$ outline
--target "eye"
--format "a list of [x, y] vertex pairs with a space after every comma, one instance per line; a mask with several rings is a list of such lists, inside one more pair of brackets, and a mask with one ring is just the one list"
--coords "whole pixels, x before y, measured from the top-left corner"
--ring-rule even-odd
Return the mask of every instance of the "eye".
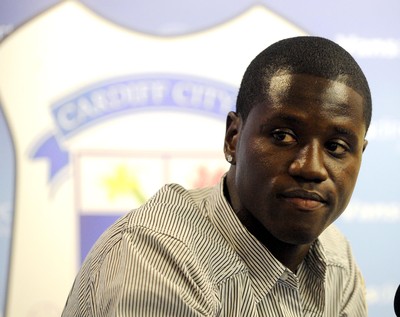
[[288, 145], [296, 143], [297, 141], [295, 134], [290, 130], [287, 130], [277, 129], [272, 132], [272, 136], [276, 142], [276, 143], [284, 145]]
[[328, 142], [326, 145], [327, 150], [335, 156], [342, 156], [348, 152], [350, 151], [349, 146], [345, 143], [341, 141], [330, 141], [332, 142]]

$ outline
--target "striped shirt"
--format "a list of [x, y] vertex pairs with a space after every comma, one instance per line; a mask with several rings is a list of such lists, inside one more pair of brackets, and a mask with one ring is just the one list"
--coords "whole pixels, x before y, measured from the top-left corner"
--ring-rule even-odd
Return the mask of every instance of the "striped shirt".
[[363, 280], [356, 265], [347, 241], [334, 226], [330, 226], [313, 245], [295, 275], [283, 265], [241, 224], [223, 194], [223, 181], [214, 187], [194, 190], [187, 190], [175, 184], [165, 186], [143, 206], [128, 213], [108, 229], [97, 242], [87, 257], [75, 280], [62, 316], [121, 316], [243, 316], [247, 317], [264, 316], [349, 316], [354, 317], [367, 315]]

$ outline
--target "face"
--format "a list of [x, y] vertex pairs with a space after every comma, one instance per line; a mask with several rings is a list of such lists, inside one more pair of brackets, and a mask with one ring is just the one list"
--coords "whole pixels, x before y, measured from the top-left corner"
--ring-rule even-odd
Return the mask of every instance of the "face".
[[227, 123], [227, 130], [224, 150], [235, 158], [228, 176], [233, 180], [228, 186], [233, 207], [242, 217], [250, 216], [269, 234], [280, 241], [292, 244], [304, 244], [311, 243], [343, 212], [349, 201], [355, 185], [359, 170], [363, 151], [366, 145], [365, 137], [366, 129], [363, 113], [363, 97], [343, 83], [305, 74], [285, 74], [272, 77], [269, 89], [269, 100], [254, 107], [244, 123], [235, 113], [230, 113]]

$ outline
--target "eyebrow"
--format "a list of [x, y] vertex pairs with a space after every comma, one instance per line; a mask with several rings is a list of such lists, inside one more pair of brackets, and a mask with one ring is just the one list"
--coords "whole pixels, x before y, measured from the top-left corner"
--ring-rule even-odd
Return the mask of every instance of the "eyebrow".
[[[297, 126], [301, 126], [303, 123], [303, 121], [297, 117], [295, 116], [286, 114], [278, 113], [272, 119], [273, 121], [278, 120], [282, 121], [286, 123], [290, 123]], [[267, 121], [269, 121], [268, 123], [266, 122], [262, 124], [261, 123], [260, 130], [264, 130], [270, 123], [270, 120]]]
[[353, 131], [342, 127], [336, 126], [334, 128], [337, 133], [345, 135], [352, 137], [356, 137], [356, 135]]
[[292, 115], [284, 114], [278, 114], [277, 117], [282, 120], [285, 121], [293, 123], [300, 125], [303, 124], [303, 121], [297, 117]]

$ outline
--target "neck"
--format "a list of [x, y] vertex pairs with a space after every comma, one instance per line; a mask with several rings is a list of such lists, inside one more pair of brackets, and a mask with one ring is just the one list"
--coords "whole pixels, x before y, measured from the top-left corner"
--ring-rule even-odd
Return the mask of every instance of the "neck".
[[246, 228], [271, 252], [274, 257], [293, 272], [297, 271], [298, 267], [304, 259], [308, 252], [310, 248], [310, 244], [305, 244], [297, 245], [284, 242], [277, 239], [273, 236], [253, 217], [248, 213], [239, 211], [237, 215], [239, 219]]
[[247, 211], [240, 208], [239, 196], [235, 192], [231, 192], [234, 187], [232, 183], [234, 181], [232, 175], [234, 173], [228, 173], [224, 185], [224, 195], [236, 213], [239, 219], [246, 228], [271, 252], [274, 257], [293, 272], [296, 272], [298, 267], [308, 253], [311, 244], [301, 244], [299, 245], [286, 243], [275, 238], [270, 232]]

